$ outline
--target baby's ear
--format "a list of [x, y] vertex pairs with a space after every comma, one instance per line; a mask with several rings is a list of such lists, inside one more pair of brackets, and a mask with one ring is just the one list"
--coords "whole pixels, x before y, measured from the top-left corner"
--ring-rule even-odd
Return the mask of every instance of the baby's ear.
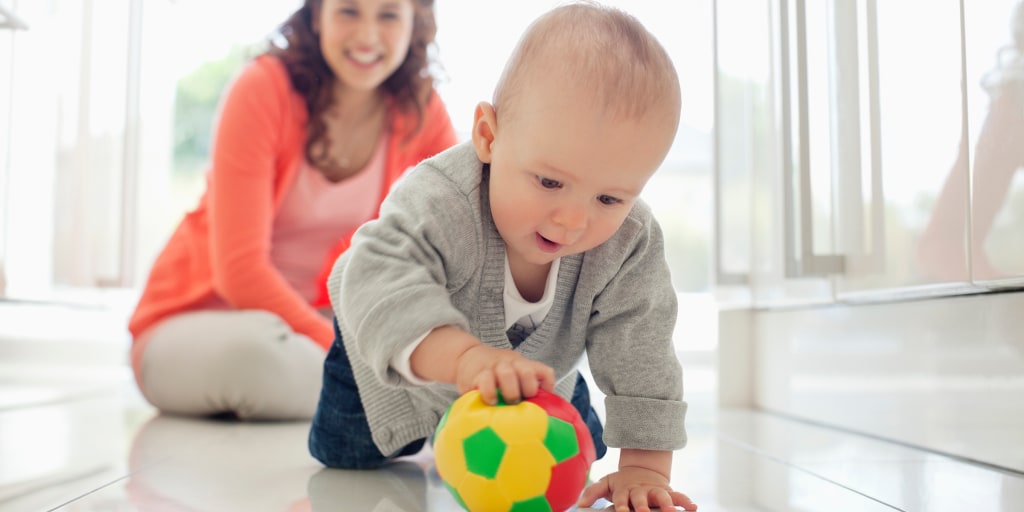
[[493, 106], [486, 102], [482, 102], [477, 105], [474, 115], [474, 121], [472, 133], [472, 140], [479, 160], [484, 163], [491, 163], [492, 147], [494, 142], [497, 129], [497, 123], [495, 111]]

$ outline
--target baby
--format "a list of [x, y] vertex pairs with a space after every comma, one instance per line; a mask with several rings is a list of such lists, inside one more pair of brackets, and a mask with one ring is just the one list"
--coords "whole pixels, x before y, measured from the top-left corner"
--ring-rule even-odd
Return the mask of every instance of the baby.
[[[420, 164], [402, 180], [383, 203], [379, 219], [363, 226], [335, 267], [328, 285], [336, 318], [336, 338], [325, 362], [323, 389], [309, 438], [310, 452], [328, 467], [376, 468], [399, 456], [416, 453], [433, 432], [442, 414], [458, 395], [475, 388], [492, 404], [500, 397], [514, 403], [543, 389], [561, 394], [579, 410], [594, 435], [599, 456], [610, 446], [621, 448], [618, 470], [585, 488], [579, 504], [585, 507], [604, 496], [619, 510], [680, 507], [697, 510], [690, 498], [670, 487], [672, 453], [686, 444], [681, 374], [671, 338], [677, 307], [658, 225], [639, 195], [670, 149], [680, 120], [679, 78], [663, 48], [637, 20], [622, 12], [590, 3], [574, 3], [549, 11], [529, 27], [506, 65], [491, 102], [477, 105], [471, 140]], [[606, 394], [606, 425], [599, 422], [577, 366], [585, 352], [596, 384]]]

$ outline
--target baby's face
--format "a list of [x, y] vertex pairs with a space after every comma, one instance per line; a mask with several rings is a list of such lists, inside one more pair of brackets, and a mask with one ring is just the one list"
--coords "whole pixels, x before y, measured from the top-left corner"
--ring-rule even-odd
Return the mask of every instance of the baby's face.
[[489, 194], [493, 219], [506, 244], [510, 264], [546, 265], [559, 257], [586, 251], [608, 240], [619, 228], [650, 177], [662, 162], [674, 136], [675, 119], [654, 111], [638, 119], [613, 119], [594, 108], [585, 86], [567, 87], [552, 80], [536, 80], [515, 99], [514, 115], [503, 120], [499, 110], [495, 137], [491, 150]]

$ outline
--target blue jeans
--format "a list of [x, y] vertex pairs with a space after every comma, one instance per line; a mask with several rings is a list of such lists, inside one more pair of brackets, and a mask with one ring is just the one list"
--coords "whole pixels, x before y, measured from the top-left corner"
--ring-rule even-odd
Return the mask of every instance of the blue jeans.
[[[351, 469], [369, 469], [380, 468], [395, 458], [418, 453], [424, 446], [426, 438], [412, 442], [395, 453], [384, 455], [374, 444], [366, 416], [353, 375], [351, 365], [345, 352], [337, 324], [335, 323], [335, 339], [324, 362], [323, 385], [318, 405], [312, 421], [308, 444], [311, 455], [328, 467]], [[602, 439], [603, 427], [590, 402], [588, 386], [579, 372], [571, 403], [580, 413], [591, 433], [598, 458], [602, 458], [608, 449]]]

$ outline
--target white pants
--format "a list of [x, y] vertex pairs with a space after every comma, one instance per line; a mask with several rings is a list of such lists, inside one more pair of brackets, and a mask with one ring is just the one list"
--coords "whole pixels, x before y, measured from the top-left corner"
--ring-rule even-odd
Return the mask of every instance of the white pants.
[[232, 413], [242, 419], [265, 420], [307, 419], [312, 417], [318, 402], [322, 379], [324, 351], [309, 338], [295, 332], [277, 315], [262, 310], [207, 310], [180, 314], [161, 322], [146, 332], [138, 379], [142, 393], [150, 403], [167, 413], [197, 416]]

